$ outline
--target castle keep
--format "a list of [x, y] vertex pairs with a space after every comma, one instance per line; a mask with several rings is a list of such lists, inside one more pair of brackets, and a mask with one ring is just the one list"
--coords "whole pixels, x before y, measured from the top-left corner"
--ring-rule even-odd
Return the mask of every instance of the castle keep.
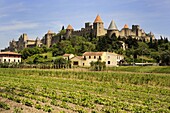
[[34, 40], [30, 40], [27, 35], [28, 34], [23, 34], [19, 37], [18, 41], [13, 40], [9, 43], [9, 47], [4, 50], [13, 51], [21, 50], [25, 48], [32, 47], [40, 47], [43, 45], [47, 45], [45, 46], [50, 47], [55, 43], [61, 40], [62, 39], [67, 39], [74, 35], [78, 36], [82, 36], [87, 37], [85, 36], [92, 37], [96, 37], [108, 35], [106, 36], [111, 37], [114, 35], [121, 38], [126, 38], [126, 39], [130, 36], [139, 40], [144, 40], [149, 42], [150, 41], [155, 39], [153, 33], [145, 33], [143, 29], [141, 29], [139, 25], [132, 25], [132, 29], [131, 27], [130, 29], [126, 23], [123, 28], [120, 30], [118, 30], [118, 29], [115, 22], [112, 20], [108, 28], [106, 30], [104, 27], [104, 23], [99, 15], [98, 14], [96, 18], [93, 23], [92, 25], [90, 22], [85, 23], [85, 28], [81, 28], [81, 30], [74, 30], [74, 28], [70, 25], [66, 28], [66, 32], [65, 34], [61, 36], [57, 36], [56, 33], [53, 32], [49, 30], [44, 36], [42, 39], [37, 38]]

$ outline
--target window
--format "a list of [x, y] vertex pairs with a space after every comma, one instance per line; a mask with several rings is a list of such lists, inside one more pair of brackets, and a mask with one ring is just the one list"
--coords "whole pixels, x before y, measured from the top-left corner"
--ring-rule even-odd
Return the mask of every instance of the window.
[[4, 62], [6, 62], [6, 59], [4, 59]]
[[8, 59], [8, 62], [10, 62], [10, 59]]
[[99, 60], [102, 60], [101, 57], [102, 56], [99, 56]]
[[78, 65], [78, 61], [74, 61], [73, 64], [74, 65]]
[[20, 62], [20, 60], [17, 61]]
[[89, 56], [89, 59], [91, 59], [91, 56]]
[[84, 56], [84, 60], [86, 60], [86, 56]]
[[94, 56], [94, 59], [96, 59], [96, 56]]
[[108, 64], [110, 64], [110, 61], [108, 61]]
[[83, 65], [84, 67], [84, 62]]
[[15, 58], [14, 61], [15, 62], [16, 62]]
[[110, 59], [110, 56], [108, 56], [108, 59]]

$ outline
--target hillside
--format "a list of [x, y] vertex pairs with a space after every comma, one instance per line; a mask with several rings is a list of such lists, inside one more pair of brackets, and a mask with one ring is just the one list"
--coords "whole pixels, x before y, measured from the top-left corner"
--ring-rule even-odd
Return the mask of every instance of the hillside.
[[[73, 36], [68, 39], [62, 40], [53, 45], [52, 47], [48, 48], [45, 45], [40, 48], [39, 47], [31, 48], [27, 48], [21, 51], [20, 51], [22, 55], [23, 60], [27, 62], [28, 63], [34, 63], [36, 62], [33, 62], [34, 59], [38, 61], [36, 63], [42, 63], [53, 61], [57, 56], [61, 56], [65, 53], [70, 53], [76, 55], [82, 55], [84, 52], [89, 51], [106, 51], [115, 52], [124, 56], [125, 56], [125, 63], [133, 63], [135, 62], [140, 63], [144, 62], [159, 63], [161, 62], [162, 65], [169, 65], [170, 63], [170, 42], [166, 39], [168, 38], [163, 38], [149, 42], [143, 42], [142, 40], [138, 40], [131, 38], [133, 37], [128, 37], [127, 39], [114, 36], [110, 38], [106, 36], [102, 37], [92, 38], [77, 36]], [[125, 50], [123, 49], [126, 48]], [[44, 57], [47, 56], [46, 58]]]

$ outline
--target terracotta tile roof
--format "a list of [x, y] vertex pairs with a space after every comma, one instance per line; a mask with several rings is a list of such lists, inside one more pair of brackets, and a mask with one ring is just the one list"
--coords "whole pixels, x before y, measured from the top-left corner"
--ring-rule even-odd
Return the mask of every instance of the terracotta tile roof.
[[63, 57], [68, 57], [72, 54], [64, 54]]
[[126, 28], [129, 28], [127, 24], [126, 25], [125, 23], [124, 28], [128, 29]]
[[21, 54], [13, 52], [0, 52], [0, 55], [20, 55], [21, 57]]
[[95, 23], [99, 23], [99, 22], [103, 23], [103, 22], [101, 18], [98, 14], [94, 22]]
[[77, 56], [75, 57], [81, 60], [84, 58], [81, 56]]
[[76, 56], [72, 58], [72, 59], [76, 58], [80, 60], [83, 60], [83, 57], [81, 56]]
[[69, 30], [73, 30], [73, 27], [69, 24], [67, 28]]
[[82, 55], [85, 56], [102, 56], [104, 52], [86, 52]]

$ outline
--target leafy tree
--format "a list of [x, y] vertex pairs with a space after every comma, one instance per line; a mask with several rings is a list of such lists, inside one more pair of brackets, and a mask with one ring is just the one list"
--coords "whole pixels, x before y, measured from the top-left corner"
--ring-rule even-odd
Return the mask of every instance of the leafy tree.
[[166, 65], [170, 65], [170, 50], [166, 50], [162, 52], [161, 55], [161, 59], [162, 63]]
[[158, 64], [160, 60], [160, 53], [158, 52], [151, 52], [150, 57], [151, 55], [151, 58], [155, 59]]
[[149, 47], [146, 43], [142, 42], [138, 42], [138, 48], [136, 49], [136, 53], [139, 55], [149, 55], [150, 51], [149, 52]]
[[54, 64], [55, 64], [59, 67], [57, 68], [61, 68], [66, 67], [66, 66], [68, 63], [68, 61], [61, 57], [59, 57], [55, 59]]
[[91, 69], [97, 71], [101, 71], [106, 69], [106, 63], [104, 62], [102, 62], [99, 60], [95, 62], [92, 61], [91, 63], [90, 61]]

